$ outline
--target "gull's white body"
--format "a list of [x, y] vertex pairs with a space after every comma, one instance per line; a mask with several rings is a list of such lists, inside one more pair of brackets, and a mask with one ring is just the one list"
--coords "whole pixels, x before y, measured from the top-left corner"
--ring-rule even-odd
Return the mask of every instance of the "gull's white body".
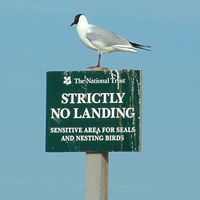
[[88, 23], [87, 19], [84, 15], [80, 15], [79, 21], [77, 25], [77, 32], [81, 41], [88, 47], [94, 50], [96, 50], [100, 53], [109, 53], [117, 51], [133, 52], [137, 52], [136, 51], [133, 47], [129, 42], [129, 41], [109, 31], [104, 29]]
[[71, 25], [77, 24], [77, 32], [80, 39], [86, 46], [94, 50], [98, 51], [99, 55], [98, 64], [97, 63], [98, 68], [100, 66], [101, 54], [104, 53], [109, 53], [118, 51], [119, 52], [133, 52], [133, 53], [137, 52], [136, 49], [143, 49], [147, 50], [151, 46], [142, 45], [135, 43], [130, 42], [127, 40], [119, 36], [112, 32], [107, 30], [88, 23], [87, 18], [82, 14], [77, 14], [79, 15], [75, 16], [74, 21]]

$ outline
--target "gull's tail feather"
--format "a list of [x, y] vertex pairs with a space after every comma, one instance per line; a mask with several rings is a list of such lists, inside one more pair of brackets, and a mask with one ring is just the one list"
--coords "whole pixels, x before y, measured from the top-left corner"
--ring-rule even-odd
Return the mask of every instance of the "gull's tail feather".
[[141, 49], [149, 51], [151, 50], [148, 48], [151, 48], [151, 46], [143, 45], [135, 43], [133, 43], [129, 41], [130, 44], [135, 48]]

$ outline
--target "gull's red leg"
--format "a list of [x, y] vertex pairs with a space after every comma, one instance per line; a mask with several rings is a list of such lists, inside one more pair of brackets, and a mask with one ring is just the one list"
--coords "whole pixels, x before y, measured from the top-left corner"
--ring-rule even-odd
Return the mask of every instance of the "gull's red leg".
[[98, 56], [98, 62], [97, 67], [100, 67], [101, 55], [101, 53], [98, 54], [99, 58]]

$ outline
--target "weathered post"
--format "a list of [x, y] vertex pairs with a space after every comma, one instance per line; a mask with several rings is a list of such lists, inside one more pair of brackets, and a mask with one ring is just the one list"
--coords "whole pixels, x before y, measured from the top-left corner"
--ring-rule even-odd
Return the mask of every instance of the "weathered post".
[[107, 152], [103, 153], [88, 153], [87, 151], [86, 156], [86, 200], [107, 200], [108, 198], [108, 154]]

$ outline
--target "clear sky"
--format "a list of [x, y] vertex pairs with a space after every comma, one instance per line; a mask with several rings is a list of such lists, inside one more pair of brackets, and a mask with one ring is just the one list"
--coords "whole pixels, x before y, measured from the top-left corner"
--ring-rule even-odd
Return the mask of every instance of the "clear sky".
[[89, 0], [82, 1], [62, 0], [0, 0], [0, 65], [1, 69], [0, 78], [0, 108], [1, 112], [0, 119], [0, 199], [7, 200], [19, 199], [24, 200], [46, 199], [50, 200], [61, 199], [85, 199], [85, 153], [45, 153], [45, 131], [46, 71], [60, 71], [85, 70], [89, 66], [97, 64], [97, 52], [87, 48], [79, 41], [75, 27], [69, 27], [77, 13], [84, 13], [90, 22], [109, 29], [133, 42], [152, 45], [152, 52], [141, 51], [137, 54], [127, 53], [120, 53], [106, 54], [102, 56], [102, 65], [111, 69], [143, 69], [143, 102], [142, 153], [110, 153], [109, 166], [109, 199], [119, 200], [123, 199], [152, 200], [177, 200], [200, 199], [200, 144], [200, 116], [200, 66], [199, 62], [200, 30], [200, 0], [169, 0], [165, 1], [159, 0], [140, 1], [130, 0], [103, 0], [99, 1]]

